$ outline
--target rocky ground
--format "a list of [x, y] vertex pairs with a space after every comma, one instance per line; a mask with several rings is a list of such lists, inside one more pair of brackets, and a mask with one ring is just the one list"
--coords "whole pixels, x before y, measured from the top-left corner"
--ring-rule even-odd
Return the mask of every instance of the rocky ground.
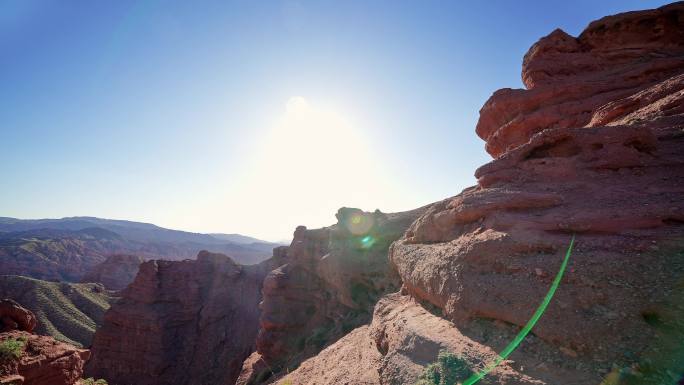
[[68, 344], [60, 342], [49, 336], [42, 336], [32, 333], [36, 325], [36, 317], [27, 309], [12, 300], [0, 300], [0, 384], [27, 385], [72, 385], [80, 381], [84, 364], [90, 354], [88, 350], [80, 349]]

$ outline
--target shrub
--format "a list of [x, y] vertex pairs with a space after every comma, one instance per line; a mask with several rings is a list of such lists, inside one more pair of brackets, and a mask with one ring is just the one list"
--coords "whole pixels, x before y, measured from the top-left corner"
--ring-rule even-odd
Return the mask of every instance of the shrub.
[[472, 373], [467, 363], [459, 357], [454, 354], [447, 351], [440, 351], [436, 362], [427, 366], [415, 385], [454, 385], [467, 379]]
[[320, 349], [324, 347], [327, 341], [327, 335], [329, 331], [326, 327], [320, 327], [313, 330], [312, 334], [306, 339], [306, 345], [315, 347], [316, 349]]
[[81, 381], [81, 385], [108, 385], [107, 381], [103, 379], [99, 379], [95, 380], [95, 379], [91, 377], [91, 378], [84, 379]]
[[16, 359], [20, 358], [26, 343], [26, 338], [20, 337], [16, 339], [10, 338], [0, 343], [0, 360], [12, 359]]

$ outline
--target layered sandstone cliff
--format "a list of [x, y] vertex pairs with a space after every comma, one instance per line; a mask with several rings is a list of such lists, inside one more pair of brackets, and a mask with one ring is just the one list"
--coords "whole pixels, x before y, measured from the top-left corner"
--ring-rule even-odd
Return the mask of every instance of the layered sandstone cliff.
[[242, 362], [254, 349], [258, 326], [260, 294], [263, 279], [273, 267], [269, 261], [256, 265], [244, 266], [237, 264], [225, 255], [201, 252], [196, 260], [174, 261], [153, 260], [143, 263], [134, 281], [122, 293], [122, 298], [106, 312], [104, 326], [95, 333], [92, 349], [93, 355], [87, 366], [87, 375], [105, 379], [112, 385], [181, 384], [233, 384], [240, 370]]
[[389, 257], [403, 284], [402, 294], [389, 295], [378, 304], [371, 326], [359, 328], [305, 363], [279, 383], [306, 384], [403, 384], [416, 382], [422, 370], [444, 349], [453, 352], [474, 371], [491, 362], [493, 352], [501, 350], [530, 318], [548, 290], [573, 233], [577, 241], [567, 272], [546, 312], [525, 341], [502, 366], [482, 380], [486, 383], [598, 384], [605, 379], [611, 383], [654, 383], [680, 370], [684, 351], [670, 342], [684, 339], [684, 309], [681, 303], [684, 274], [684, 2], [657, 9], [621, 14], [594, 21], [577, 39], [558, 29], [532, 46], [522, 62], [525, 89], [496, 91], [483, 107], [477, 129], [495, 160], [475, 171], [479, 183], [456, 196], [433, 204], [390, 249]]

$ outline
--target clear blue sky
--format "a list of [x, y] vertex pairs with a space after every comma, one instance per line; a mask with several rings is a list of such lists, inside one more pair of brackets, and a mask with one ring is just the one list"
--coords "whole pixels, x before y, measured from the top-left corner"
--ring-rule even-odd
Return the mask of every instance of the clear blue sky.
[[623, 11], [658, 7], [663, 1], [421, 1], [58, 1], [4, 0], [0, 4], [0, 216], [35, 218], [85, 215], [145, 221], [172, 228], [208, 232], [237, 232], [270, 239], [288, 238], [298, 223], [313, 227], [334, 223], [334, 211], [342, 205], [387, 211], [406, 210], [451, 196], [474, 183], [473, 170], [490, 160], [474, 131], [479, 109], [496, 88], [520, 87], [521, 58], [532, 43], [558, 27], [575, 36], [593, 19]]

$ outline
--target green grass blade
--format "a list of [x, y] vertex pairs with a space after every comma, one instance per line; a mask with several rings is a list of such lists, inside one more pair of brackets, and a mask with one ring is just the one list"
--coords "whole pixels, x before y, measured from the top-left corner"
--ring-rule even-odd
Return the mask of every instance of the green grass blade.
[[542, 302], [528, 322], [512, 341], [507, 345], [499, 355], [496, 360], [482, 370], [474, 374], [465, 381], [462, 385], [471, 385], [476, 383], [508, 357], [519, 345], [528, 334], [538, 321], [546, 310], [558, 287], [564, 274], [574, 243], [575, 235], [573, 235], [564, 259], [558, 272], [550, 288]]

